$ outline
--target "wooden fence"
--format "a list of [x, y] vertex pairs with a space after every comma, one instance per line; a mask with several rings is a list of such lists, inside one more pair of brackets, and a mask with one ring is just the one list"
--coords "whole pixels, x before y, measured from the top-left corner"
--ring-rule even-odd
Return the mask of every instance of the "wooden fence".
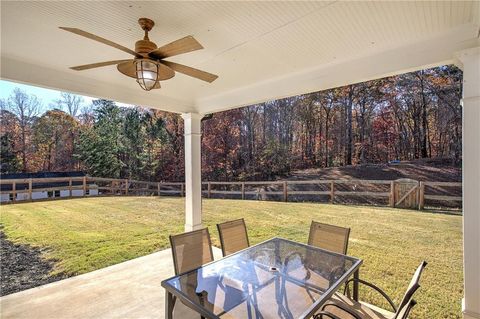
[[125, 179], [119, 179], [92, 177], [83, 177], [38, 178], [30, 179], [0, 179], [0, 183], [2, 190], [0, 191], [2, 204], [9, 203], [14, 203], [22, 201], [30, 201], [44, 199], [55, 199], [69, 197], [103, 196], [116, 195], [175, 195], [184, 196], [184, 183], [163, 183], [142, 181]]
[[[453, 188], [457, 188], [462, 189], [462, 183], [456, 182], [425, 182], [421, 181], [423, 182], [419, 182], [419, 209], [422, 210], [425, 208], [425, 201], [435, 201], [440, 202], [444, 201], [461, 203], [463, 199], [462, 200], [461, 191], [460, 194], [452, 195], [449, 189]], [[438, 190], [435, 194], [429, 193], [428, 188], [433, 189], [441, 189], [441, 194], [438, 194]]]
[[[358, 203], [363, 200], [374, 199], [371, 203], [393, 207], [399, 207], [423, 209], [434, 206], [441, 207], [446, 203], [451, 208], [461, 208], [461, 183], [451, 182], [420, 182], [413, 180], [398, 180], [394, 181], [380, 180], [298, 180], [294, 181], [262, 181], [240, 182], [220, 182], [210, 181], [202, 183], [202, 192], [204, 197], [211, 198], [228, 198], [293, 201], [308, 201], [338, 203]], [[133, 195], [185, 196], [185, 184], [181, 182], [152, 182], [124, 179], [118, 179], [91, 177], [71, 177], [66, 178], [8, 179], [0, 179], [2, 204], [47, 199], [94, 196]]]

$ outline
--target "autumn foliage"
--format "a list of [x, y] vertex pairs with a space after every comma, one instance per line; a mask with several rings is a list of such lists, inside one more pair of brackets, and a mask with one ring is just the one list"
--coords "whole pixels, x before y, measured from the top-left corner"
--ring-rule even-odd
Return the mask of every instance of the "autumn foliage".
[[[294, 169], [351, 165], [435, 157], [449, 158], [457, 165], [461, 160], [461, 71], [453, 66], [445, 66], [277, 100], [214, 114], [202, 122], [202, 174], [205, 179], [220, 180], [272, 179], [287, 174]], [[183, 122], [179, 115], [138, 107], [118, 107], [113, 101], [95, 100], [92, 105], [85, 105], [80, 97], [66, 93], [46, 112], [39, 114], [41, 102], [36, 98], [16, 88], [8, 100], [1, 100], [1, 172], [12, 172], [84, 170], [91, 175], [120, 178], [128, 178], [157, 181], [179, 181], [184, 179]]]

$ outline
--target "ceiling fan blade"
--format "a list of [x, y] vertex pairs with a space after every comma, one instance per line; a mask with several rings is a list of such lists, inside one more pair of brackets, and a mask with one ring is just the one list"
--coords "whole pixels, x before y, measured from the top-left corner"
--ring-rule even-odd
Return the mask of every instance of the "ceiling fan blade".
[[167, 61], [163, 61], [162, 59], [161, 63], [164, 64], [172, 69], [176, 71], [195, 78], [211, 83], [212, 82], [218, 78], [218, 76], [207, 72], [190, 67], [180, 64], [173, 62]]
[[114, 65], [125, 62], [129, 61], [133, 61], [130, 59], [125, 59], [123, 60], [115, 60], [102, 62], [84, 65], [70, 67], [70, 69], [78, 71], [84, 70], [101, 67], [112, 65]]
[[161, 59], [193, 51], [203, 49], [203, 46], [196, 40], [191, 35], [186, 37], [182, 38], [170, 43], [156, 49], [150, 52], [149, 51], [149, 56], [154, 58]]
[[137, 57], [142, 57], [134, 51], [128, 48], [123, 46], [104, 38], [98, 36], [76, 28], [63, 27], [59, 27], [60, 29], [71, 32], [73, 33], [90, 39], [110, 46], [118, 49], [125, 52], [133, 55]]

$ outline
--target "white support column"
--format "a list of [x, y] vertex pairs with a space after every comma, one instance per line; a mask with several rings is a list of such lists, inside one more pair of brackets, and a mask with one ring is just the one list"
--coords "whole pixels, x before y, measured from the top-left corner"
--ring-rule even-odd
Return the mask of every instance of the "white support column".
[[463, 96], [462, 100], [463, 108], [463, 227], [464, 267], [464, 298], [462, 304], [463, 315], [465, 319], [480, 318], [480, 204], [480, 46], [457, 53], [458, 66], [462, 68], [463, 72]]
[[185, 151], [185, 231], [190, 231], [200, 229], [202, 226], [202, 213], [201, 168], [201, 119], [204, 116], [196, 113], [185, 113], [181, 115], [184, 120], [184, 127], [185, 139], [184, 143]]

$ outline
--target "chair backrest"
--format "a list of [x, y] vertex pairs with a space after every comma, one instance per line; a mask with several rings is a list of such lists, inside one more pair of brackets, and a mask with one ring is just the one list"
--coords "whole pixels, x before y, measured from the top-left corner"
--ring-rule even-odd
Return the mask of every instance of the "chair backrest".
[[394, 318], [397, 319], [407, 319], [412, 308], [416, 305], [416, 301], [412, 299], [402, 308], [398, 310]]
[[207, 227], [203, 229], [197, 230], [176, 235], [169, 235], [174, 265], [174, 269], [176, 275], [195, 269], [206, 263], [214, 261], [210, 235]]
[[217, 227], [219, 234], [223, 256], [225, 256], [246, 248], [249, 247], [249, 243], [246, 226], [243, 217], [242, 219], [234, 220], [218, 224], [217, 223]]
[[394, 319], [401, 319], [406, 318], [405, 313], [408, 315], [409, 309], [407, 312], [407, 308], [411, 305], [410, 304], [413, 300], [413, 296], [420, 286], [419, 283], [421, 275], [424, 269], [427, 265], [427, 261], [422, 261], [415, 272], [407, 289], [399, 305]]
[[342, 254], [347, 254], [349, 236], [350, 232], [350, 228], [346, 228], [338, 226], [321, 223], [312, 221], [308, 240], [308, 244], [314, 246], [334, 252]]

